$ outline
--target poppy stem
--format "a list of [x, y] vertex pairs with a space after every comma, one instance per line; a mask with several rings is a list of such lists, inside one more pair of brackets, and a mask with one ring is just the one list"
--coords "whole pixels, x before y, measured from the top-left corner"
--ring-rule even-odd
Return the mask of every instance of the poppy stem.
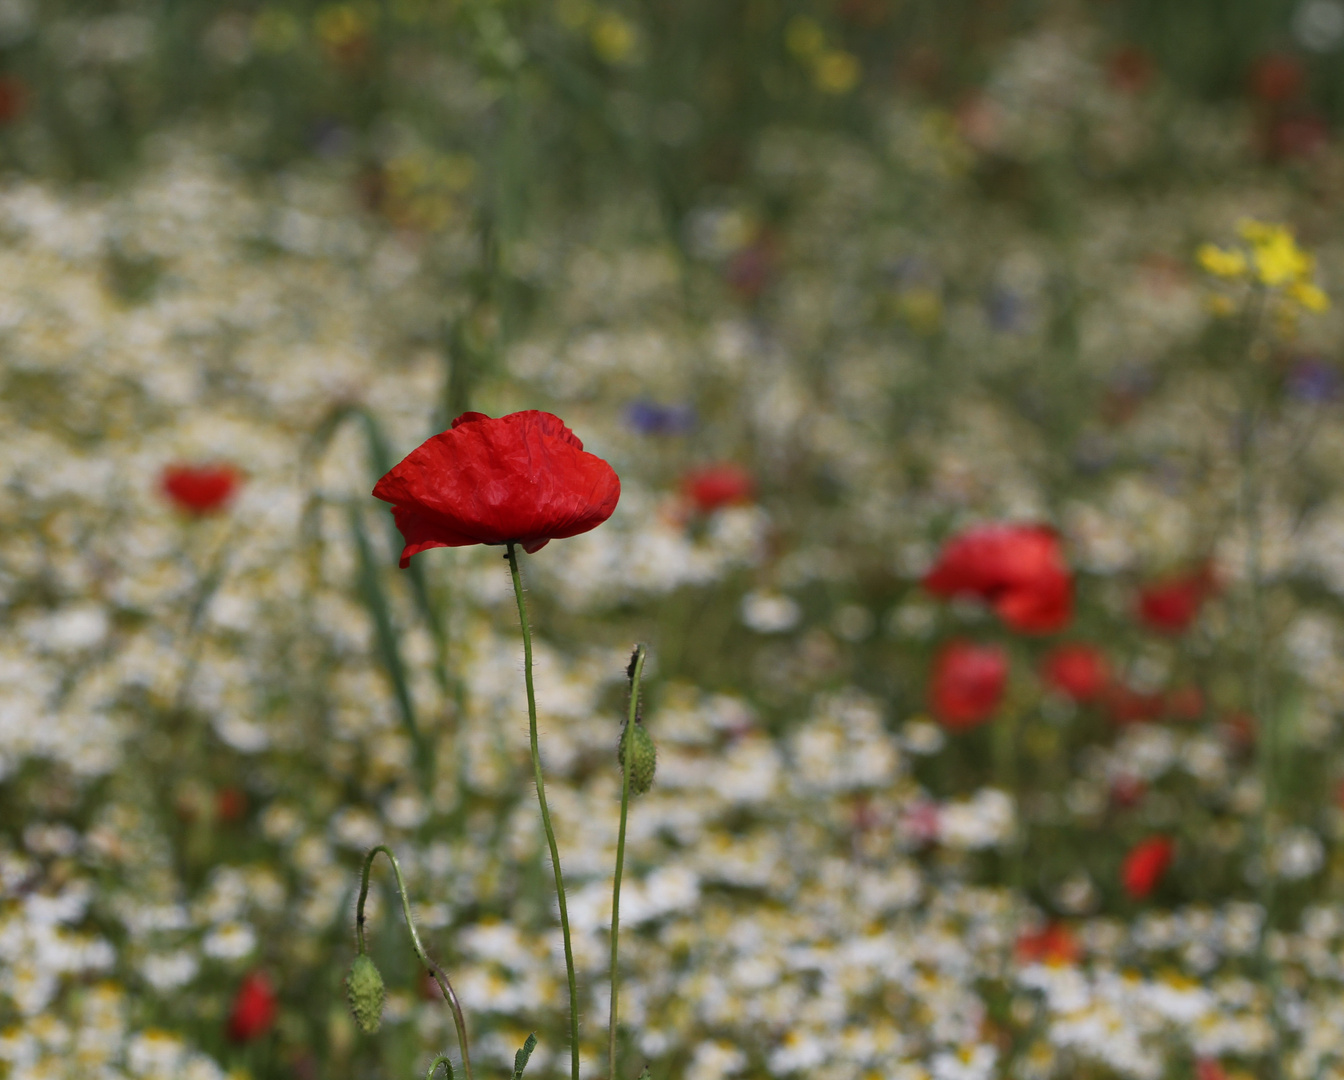
[[642, 672], [646, 656], [645, 646], [637, 645], [631, 674], [629, 708], [624, 737], [625, 752], [622, 756], [622, 784], [620, 813], [613, 886], [611, 937], [609, 1037], [609, 1080], [616, 1080], [619, 981], [618, 966], [619, 903], [623, 874], [630, 787], [630, 777], [634, 740], [633, 726], [637, 723]]
[[534, 776], [541, 816], [551, 855], [555, 879], [569, 990], [571, 1057], [572, 1080], [579, 1080], [580, 1050], [578, 1027], [578, 991], [566, 899], [558, 848], [546, 798], [539, 748], [538, 726], [533, 677], [533, 664], [530, 625], [527, 614], [515, 543], [509, 542], [506, 550], [519, 613], [524, 650], [524, 671], [529, 717], [530, 742]]
[[[356, 931], [358, 954], [366, 953], [365, 932], [365, 908], [370, 882], [371, 867], [376, 856], [380, 853], [385, 855], [391, 864], [400, 898], [404, 917], [416, 955], [438, 985], [452, 1013], [460, 1045], [464, 1071], [468, 1080], [474, 1080], [468, 1049], [467, 1035], [464, 1016], [446, 973], [428, 955], [421, 941], [413, 921], [408, 894], [399, 863], [391, 849], [384, 845], [377, 845], [369, 851], [364, 861], [357, 907]], [[449, 1077], [453, 1073], [449, 1063]]]

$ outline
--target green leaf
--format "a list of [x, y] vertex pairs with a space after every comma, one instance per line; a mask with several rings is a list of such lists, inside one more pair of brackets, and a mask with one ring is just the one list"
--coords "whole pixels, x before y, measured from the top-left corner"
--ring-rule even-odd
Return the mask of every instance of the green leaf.
[[417, 761], [427, 778], [429, 769], [428, 750], [419, 729], [405, 665], [401, 653], [387, 598], [383, 590], [377, 565], [360, 510], [352, 505], [349, 509], [350, 528], [359, 557], [359, 583], [361, 596], [374, 621], [379, 656], [391, 682], [403, 724], [415, 750]]
[[516, 1052], [512, 1080], [521, 1080], [524, 1071], [537, 1042], [535, 1033], [530, 1033], [527, 1038], [522, 1048]]

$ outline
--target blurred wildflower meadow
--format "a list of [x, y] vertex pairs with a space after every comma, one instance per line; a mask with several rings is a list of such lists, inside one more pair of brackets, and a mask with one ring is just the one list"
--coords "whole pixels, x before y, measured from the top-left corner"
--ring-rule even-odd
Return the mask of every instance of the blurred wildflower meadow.
[[[452, 1015], [412, 950], [388, 866], [375, 865], [363, 931], [388, 991], [380, 1030], [364, 1035], [345, 1004], [363, 856], [380, 843], [397, 853], [419, 936], [457, 989], [480, 1077], [507, 1077], [527, 1033], [537, 1033], [528, 1080], [567, 1075], [569, 997], [549, 851], [538, 818], [514, 589], [499, 546], [429, 550], [398, 570], [402, 540], [373, 482], [461, 412], [554, 411], [621, 476], [620, 505], [604, 525], [520, 558], [532, 623], [542, 760], [567, 885], [585, 1080], [990, 1080], [1339, 1080], [1344, 1074], [1344, 3], [1339, 0], [349, 0], [0, 0], [0, 1077], [4, 1080], [410, 1080], [443, 1053], [461, 1070]], [[616, 1067], [609, 1065], [607, 969], [631, 646], [647, 644], [642, 719], [659, 750], [653, 787], [629, 806]]]

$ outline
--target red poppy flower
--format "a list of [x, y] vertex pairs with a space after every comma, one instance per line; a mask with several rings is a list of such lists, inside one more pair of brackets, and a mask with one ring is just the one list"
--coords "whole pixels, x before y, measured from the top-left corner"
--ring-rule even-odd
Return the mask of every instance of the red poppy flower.
[[1082, 703], [1097, 700], [1110, 683], [1110, 670], [1104, 654], [1094, 646], [1083, 644], [1069, 644], [1056, 647], [1042, 661], [1042, 675], [1047, 685], [1075, 701]]
[[1213, 592], [1214, 584], [1210, 570], [1206, 567], [1193, 573], [1161, 580], [1150, 584], [1141, 589], [1138, 600], [1137, 613], [1140, 620], [1150, 629], [1163, 634], [1178, 635], [1188, 630], [1198, 615], [1203, 602]]
[[1104, 696], [1105, 705], [1113, 722], [1120, 724], [1155, 720], [1162, 716], [1166, 705], [1165, 696], [1160, 692], [1142, 692], [1124, 684], [1114, 683], [1106, 689]]
[[1132, 808], [1140, 803], [1147, 794], [1147, 785], [1140, 779], [1130, 775], [1123, 774], [1116, 777], [1111, 784], [1110, 797], [1113, 804], [1118, 807], [1124, 809]]
[[735, 252], [731, 257], [724, 271], [725, 278], [730, 288], [739, 299], [746, 302], [754, 301], [762, 295], [774, 277], [779, 259], [775, 241], [769, 232], [763, 230], [751, 243]]
[[408, 567], [411, 556], [433, 547], [517, 543], [532, 554], [552, 540], [573, 536], [593, 529], [612, 515], [620, 495], [620, 481], [608, 462], [583, 450], [581, 442], [556, 415], [534, 410], [493, 418], [470, 411], [454, 420], [451, 429], [429, 438], [378, 481], [372, 495], [393, 504], [394, 519], [405, 540], [399, 566]]
[[180, 510], [199, 516], [221, 510], [232, 500], [243, 479], [238, 471], [227, 465], [179, 465], [165, 467], [160, 483], [162, 491]]
[[1195, 1068], [1195, 1080], [1228, 1080], [1228, 1075], [1216, 1059], [1208, 1058], [1201, 1058], [1196, 1061]]
[[682, 484], [683, 493], [701, 513], [710, 513], [726, 506], [749, 503], [753, 499], [755, 486], [752, 475], [743, 467], [729, 462], [704, 467], [690, 472], [683, 477]]
[[263, 1035], [274, 1023], [278, 1010], [278, 999], [269, 978], [262, 972], [254, 971], [244, 978], [236, 993], [227, 1023], [227, 1036], [232, 1041], [241, 1043], [251, 1041]]
[[1174, 857], [1175, 843], [1170, 837], [1158, 835], [1148, 838], [1134, 847], [1126, 857], [1122, 869], [1122, 882], [1125, 890], [1133, 900], [1144, 899], [1151, 894], [1167, 871]]
[[11, 124], [20, 119], [27, 109], [29, 95], [27, 87], [19, 78], [8, 75], [0, 75], [0, 126]]
[[1015, 955], [1019, 964], [1043, 963], [1052, 966], [1062, 966], [1076, 963], [1081, 955], [1081, 947], [1075, 935], [1062, 923], [1051, 923], [1038, 931], [1019, 935], [1015, 948]]
[[1269, 124], [1264, 136], [1265, 152], [1271, 160], [1280, 161], [1311, 158], [1325, 149], [1330, 142], [1330, 130], [1328, 122], [1322, 116], [1312, 113], [1305, 113], [1297, 115], [1278, 117]]
[[935, 658], [930, 689], [930, 707], [938, 720], [951, 730], [968, 730], [988, 720], [1000, 702], [1007, 679], [1008, 661], [1003, 649], [993, 645], [977, 645], [963, 640], [954, 640], [946, 645]]
[[216, 794], [215, 805], [216, 816], [222, 822], [232, 824], [242, 820], [248, 810], [248, 800], [244, 791], [236, 787], [225, 787], [218, 790]]
[[1293, 56], [1281, 53], [1271, 53], [1258, 60], [1252, 69], [1250, 82], [1253, 95], [1261, 101], [1271, 104], [1280, 104], [1298, 97], [1305, 87], [1306, 77], [1302, 64]]
[[948, 542], [922, 584], [931, 592], [940, 596], [971, 595], [987, 601], [1010, 628], [1027, 633], [1045, 633], [1060, 629], [1069, 621], [1072, 611], [1072, 583], [1057, 534], [1051, 528], [1035, 525], [991, 524], [970, 528]]
[[1106, 68], [1107, 77], [1111, 86], [1121, 92], [1131, 94], [1141, 93], [1151, 82], [1154, 72], [1154, 67], [1151, 57], [1140, 47], [1133, 45], [1126, 45], [1117, 50], [1109, 59]]
[[1165, 710], [1171, 718], [1184, 721], [1193, 721], [1201, 718], [1205, 710], [1205, 700], [1202, 691], [1196, 685], [1186, 685], [1170, 692], [1165, 698]]

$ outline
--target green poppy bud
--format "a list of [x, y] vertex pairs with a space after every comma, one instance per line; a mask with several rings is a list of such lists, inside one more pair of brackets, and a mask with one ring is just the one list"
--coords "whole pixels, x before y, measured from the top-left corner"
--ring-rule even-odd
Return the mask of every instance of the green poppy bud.
[[355, 959], [351, 966], [346, 979], [347, 997], [351, 1012], [359, 1027], [366, 1034], [374, 1034], [380, 1026], [385, 996], [385, 987], [381, 974], [369, 956], [361, 953]]
[[[636, 723], [633, 727], [633, 744], [630, 761], [629, 778], [630, 790], [633, 795], [642, 795], [651, 788], [656, 770], [656, 745], [642, 724]], [[618, 761], [622, 769], [625, 770], [627, 741], [631, 729], [628, 725], [622, 732], [618, 746]]]

